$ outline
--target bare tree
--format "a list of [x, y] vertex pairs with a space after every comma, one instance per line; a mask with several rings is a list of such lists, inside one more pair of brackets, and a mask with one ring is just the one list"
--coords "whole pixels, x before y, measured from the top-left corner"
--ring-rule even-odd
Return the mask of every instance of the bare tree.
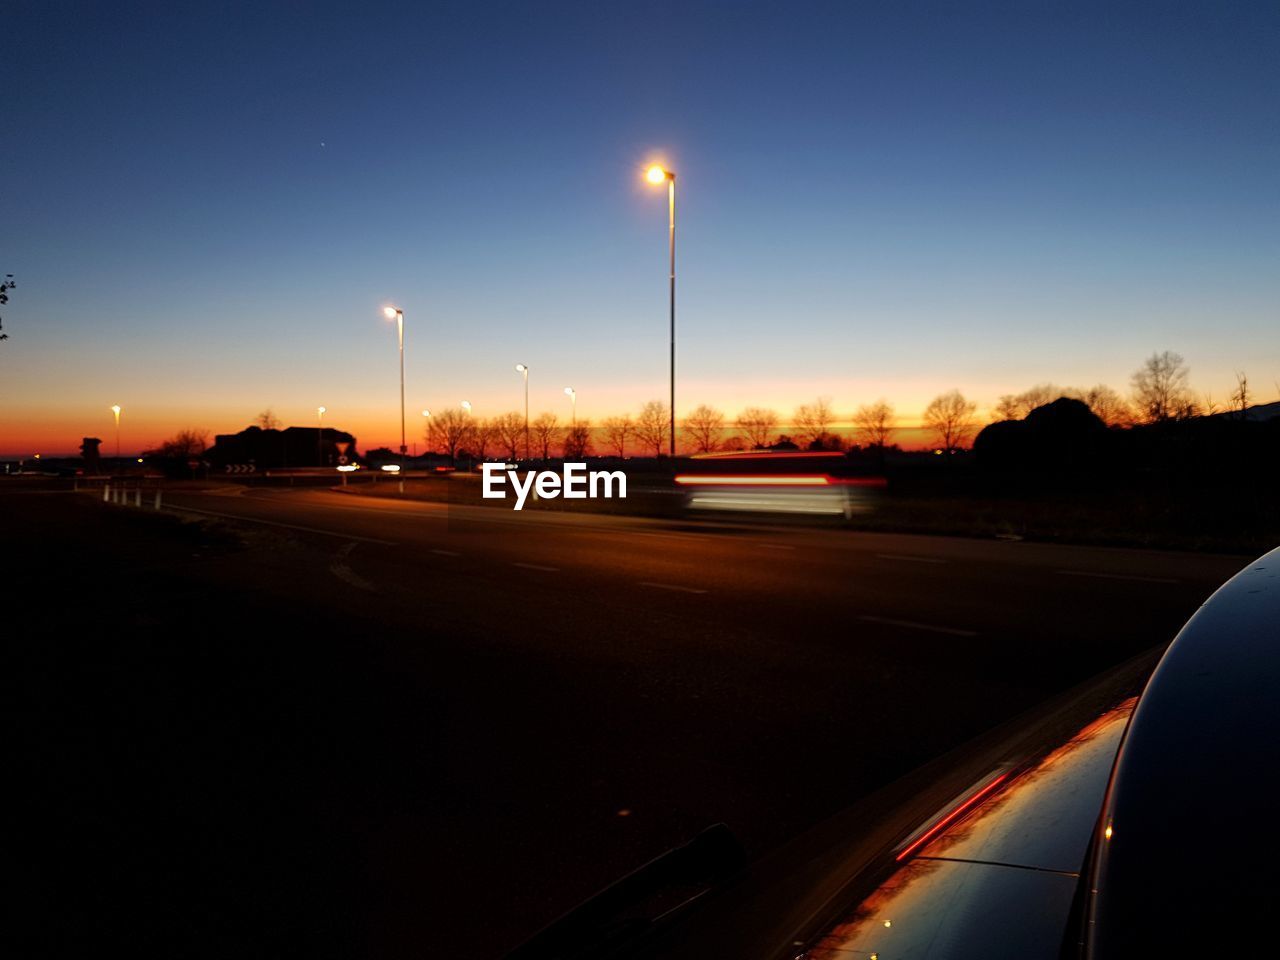
[[537, 449], [541, 450], [541, 458], [545, 460], [550, 457], [550, 450], [557, 438], [559, 432], [557, 415], [544, 411], [531, 423], [531, 432]]
[[492, 422], [495, 439], [510, 461], [519, 459], [519, 452], [525, 436], [525, 421], [523, 415], [517, 412], [510, 412], [494, 418]]
[[579, 460], [590, 454], [592, 446], [591, 437], [591, 424], [589, 419], [579, 419], [565, 431], [563, 442], [563, 455], [565, 460]]
[[465, 443], [465, 447], [476, 460], [486, 460], [488, 455], [488, 448], [493, 442], [495, 435], [493, 422], [484, 418], [471, 416]]
[[750, 446], [754, 448], [763, 448], [769, 446], [777, 427], [779, 419], [777, 414], [772, 410], [756, 407], [748, 407], [741, 412], [736, 421], [737, 428], [742, 432]]
[[[6, 274], [3, 282], [0, 282], [0, 306], [7, 304], [9, 300], [8, 292], [16, 287], [16, 283], [12, 274]], [[3, 333], [2, 318], [0, 318], [0, 341], [8, 339], [8, 335]]]
[[1021, 403], [1018, 395], [1012, 394], [1005, 394], [1000, 397], [994, 409], [995, 416], [1001, 421], [1018, 420], [1023, 416]]
[[703, 404], [698, 406], [687, 415], [684, 422], [684, 431], [691, 441], [696, 451], [702, 453], [712, 452], [718, 448], [721, 434], [723, 430], [725, 418], [723, 413], [707, 405]]
[[268, 408], [256, 416], [255, 422], [262, 430], [277, 430], [281, 427], [281, 422], [274, 414], [272, 409]]
[[668, 439], [669, 419], [668, 407], [660, 401], [653, 400], [646, 403], [642, 408], [636, 420], [635, 435], [644, 446], [651, 448], [655, 457], [661, 456]]
[[151, 457], [163, 457], [179, 460], [186, 460], [204, 453], [208, 446], [208, 431], [201, 429], [186, 429], [180, 431], [172, 437], [166, 440], [156, 449], [144, 451], [144, 456]]
[[429, 447], [445, 452], [452, 463], [456, 461], [458, 452], [465, 443], [470, 428], [469, 417], [459, 409], [447, 408], [429, 419], [426, 437]]
[[1146, 422], [1152, 423], [1185, 418], [1195, 414], [1195, 404], [1188, 386], [1189, 370], [1181, 356], [1169, 350], [1159, 354], [1153, 354], [1132, 377], [1134, 400], [1140, 416]]
[[609, 417], [603, 424], [604, 436], [609, 449], [620, 458], [624, 458], [627, 439], [634, 434], [635, 426], [629, 415]]
[[976, 403], [969, 401], [956, 389], [934, 398], [923, 413], [923, 425], [933, 432], [941, 449], [949, 453], [964, 446], [972, 435], [975, 425], [973, 418], [977, 408]]
[[1238, 417], [1242, 420], [1246, 418], [1250, 402], [1250, 396], [1247, 378], [1244, 372], [1236, 372], [1237, 387], [1230, 400], [1232, 409], [1238, 413]]
[[830, 433], [830, 428], [834, 421], [834, 415], [828, 398], [820, 398], [812, 403], [802, 405], [795, 411], [794, 420], [797, 435], [803, 442], [804, 447], [825, 447], [833, 437]]
[[882, 448], [888, 447], [890, 438], [895, 427], [895, 414], [892, 406], [882, 398], [875, 403], [859, 407], [853, 418], [856, 438], [864, 445]]
[[1211, 392], [1206, 391], [1204, 398], [1204, 404], [1202, 410], [1205, 416], [1213, 416], [1219, 412], [1218, 404], [1213, 400]]
[[1014, 420], [1023, 419], [1034, 410], [1063, 397], [1078, 399], [1084, 399], [1084, 395], [1077, 389], [1068, 387], [1064, 388], [1050, 383], [1036, 385], [1019, 394], [1007, 394], [1000, 397], [993, 411], [1000, 420]]
[[1105, 384], [1099, 384], [1086, 391], [1082, 398], [1093, 413], [1097, 416], [1109, 427], [1127, 426], [1132, 422], [1133, 414], [1129, 405], [1119, 393]]

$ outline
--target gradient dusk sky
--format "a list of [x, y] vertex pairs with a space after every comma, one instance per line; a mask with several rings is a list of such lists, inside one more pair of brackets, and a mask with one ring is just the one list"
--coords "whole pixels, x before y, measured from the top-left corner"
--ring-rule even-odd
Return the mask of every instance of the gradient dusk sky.
[[363, 447], [398, 444], [398, 373], [394, 327], [380, 312], [391, 301], [405, 308], [409, 431], [420, 434], [420, 409], [471, 401], [483, 416], [520, 408], [519, 362], [530, 364], [532, 409], [569, 414], [565, 385], [578, 389], [580, 415], [597, 419], [667, 395], [666, 197], [640, 179], [644, 161], [662, 157], [679, 173], [678, 405], [774, 406], [786, 417], [797, 404], [827, 395], [840, 414], [885, 396], [910, 423], [933, 395], [956, 386], [984, 407], [1039, 382], [1127, 389], [1130, 373], [1154, 350], [1184, 355], [1196, 390], [1224, 401], [1243, 369], [1263, 401], [1275, 399], [1280, 370], [1280, 5], [1273, 3], [934, 4], [888, 3], [81, 3], [17, 0], [3, 12], [0, 271], [17, 275], [0, 348], [0, 455], [73, 452], [84, 435], [112, 438], [110, 404], [122, 404], [124, 449], [149, 447], [181, 427], [231, 433], [268, 406], [288, 424], [310, 425], [322, 403], [328, 424], [354, 431]]

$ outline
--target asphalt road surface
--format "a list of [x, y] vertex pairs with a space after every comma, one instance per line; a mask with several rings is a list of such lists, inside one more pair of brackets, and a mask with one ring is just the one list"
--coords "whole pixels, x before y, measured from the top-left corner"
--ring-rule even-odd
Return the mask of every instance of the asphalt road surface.
[[[767, 851], [876, 788], [1024, 708], [1172, 636], [1197, 605], [1249, 558], [856, 532], [827, 528], [668, 521], [395, 501], [330, 491], [227, 488], [166, 494], [166, 511], [230, 524], [249, 535], [250, 548], [181, 577], [240, 658], [229, 668], [212, 642], [195, 668], [172, 667], [203, 705], [173, 714], [199, 734], [155, 749], [159, 769], [175, 749], [221, 784], [196, 821], [218, 823], [221, 846], [191, 857], [218, 860], [217, 876], [253, 874], [243, 903], [207, 902], [191, 929], [221, 931], [205, 940], [210, 953], [261, 943], [342, 944], [334, 953], [377, 956], [496, 955], [616, 877], [717, 820], [729, 823], [753, 855]], [[227, 740], [270, 744], [251, 762]], [[266, 667], [236, 644], [273, 651]], [[234, 675], [241, 667], [265, 672], [255, 686]], [[274, 888], [291, 883], [304, 892], [289, 896]]]

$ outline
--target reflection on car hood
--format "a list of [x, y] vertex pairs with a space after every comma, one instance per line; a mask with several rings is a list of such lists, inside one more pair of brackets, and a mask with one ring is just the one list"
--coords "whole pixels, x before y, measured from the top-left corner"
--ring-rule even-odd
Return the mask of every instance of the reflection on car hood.
[[804, 955], [813, 960], [836, 960], [848, 957], [990, 957], [995, 942], [1001, 956], [1056, 958], [1117, 748], [1136, 701], [1131, 698], [1094, 720], [1057, 748], [1025, 768], [992, 772], [941, 810], [903, 843], [897, 857], [903, 865]]

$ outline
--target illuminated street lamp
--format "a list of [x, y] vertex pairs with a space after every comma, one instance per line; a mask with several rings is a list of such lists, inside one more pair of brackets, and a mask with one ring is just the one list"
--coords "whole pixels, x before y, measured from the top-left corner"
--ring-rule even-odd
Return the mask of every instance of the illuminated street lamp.
[[675, 457], [676, 448], [675, 369], [675, 173], [655, 164], [649, 167], [646, 173], [646, 178], [649, 183], [656, 185], [666, 182], [668, 186], [669, 214], [669, 270], [670, 324], [670, 456]]
[[529, 459], [530, 444], [529, 440], [530, 436], [529, 427], [529, 367], [523, 363], [519, 363], [515, 365], [515, 370], [523, 375], [524, 383], [525, 434], [525, 460]]
[[460, 404], [461, 408], [471, 415], [473, 408], [471, 402], [466, 400], [462, 400]]
[[401, 439], [400, 450], [402, 467], [407, 450], [405, 438], [404, 373], [404, 315], [401, 309], [391, 306], [386, 306], [383, 311], [386, 318], [397, 320], [400, 368], [400, 389]]
[[118, 465], [120, 457], [120, 419], [122, 407], [117, 404], [110, 408], [114, 415], [116, 439], [116, 460]]
[[323, 427], [322, 418], [327, 408], [322, 405], [317, 407], [317, 419], [318, 423], [317, 444], [317, 450], [319, 465], [323, 467], [324, 463], [322, 437]]
[[564, 393], [571, 398], [572, 405], [572, 423], [576, 428], [576, 391], [571, 387], [564, 387]]

